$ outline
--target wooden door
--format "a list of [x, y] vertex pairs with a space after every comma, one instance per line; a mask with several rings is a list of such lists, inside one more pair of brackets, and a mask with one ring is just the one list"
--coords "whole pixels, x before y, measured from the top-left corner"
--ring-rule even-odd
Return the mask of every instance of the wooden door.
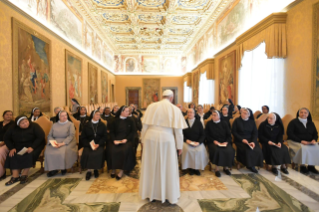
[[128, 105], [133, 104], [139, 105], [139, 90], [128, 90]]
[[176, 102], [175, 101], [176, 97], [175, 99], [176, 91], [175, 89], [172, 89], [172, 91], [174, 95], [173, 102], [171, 102], [175, 105], [178, 103]]

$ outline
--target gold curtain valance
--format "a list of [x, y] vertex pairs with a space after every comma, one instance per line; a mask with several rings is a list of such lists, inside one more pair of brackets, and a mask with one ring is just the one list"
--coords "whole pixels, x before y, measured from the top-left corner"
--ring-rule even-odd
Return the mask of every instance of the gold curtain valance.
[[184, 82], [188, 82], [185, 84], [189, 87], [193, 86], [192, 85], [192, 73], [186, 73], [188, 74], [184, 75]]
[[205, 73], [206, 71], [206, 77], [208, 80], [213, 79], [215, 79], [214, 64], [214, 59], [208, 59], [202, 62], [202, 63], [198, 65], [198, 69], [200, 70], [200, 73]]
[[287, 13], [273, 13], [260, 22], [242, 35], [236, 39], [237, 49], [237, 71], [241, 66], [241, 62], [245, 51], [250, 51], [257, 47], [260, 43], [265, 42], [266, 46], [265, 52], [268, 58], [285, 58], [287, 55], [287, 46], [286, 29], [286, 25]]

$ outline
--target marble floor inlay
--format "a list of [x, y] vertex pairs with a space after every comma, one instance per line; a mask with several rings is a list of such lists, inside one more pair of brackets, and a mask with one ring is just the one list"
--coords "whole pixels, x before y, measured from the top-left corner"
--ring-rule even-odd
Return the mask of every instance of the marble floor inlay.
[[91, 203], [69, 204], [63, 204], [63, 202], [66, 198], [80, 182], [82, 180], [79, 178], [57, 178], [53, 179], [49, 179], [30, 194], [9, 211], [11, 212], [32, 211], [83, 211], [87, 212], [91, 211], [108, 212], [118, 212], [120, 204], [115, 202], [107, 203]]
[[290, 211], [295, 212], [300, 211], [311, 211], [308, 207], [281, 189], [265, 178], [260, 175], [256, 174], [236, 174], [231, 176], [247, 193], [251, 195], [251, 198], [232, 198], [215, 200], [209, 199], [198, 200], [202, 211], [256, 211], [258, 207], [259, 211], [283, 211], [287, 212]]
[[159, 201], [154, 201], [156, 202], [151, 202], [144, 205], [137, 211], [140, 212], [184, 212], [182, 208], [175, 204], [173, 205], [167, 202], [163, 203]]

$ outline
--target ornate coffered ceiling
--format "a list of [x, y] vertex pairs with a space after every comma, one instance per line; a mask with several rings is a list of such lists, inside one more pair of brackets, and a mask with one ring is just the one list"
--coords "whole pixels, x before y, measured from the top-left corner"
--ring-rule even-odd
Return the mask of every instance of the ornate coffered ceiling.
[[222, 10], [231, 0], [71, 0], [75, 2], [80, 11], [92, 21], [93, 25], [99, 29], [107, 39], [108, 44], [113, 50], [115, 54], [143, 54], [147, 53], [156, 54], [183, 54], [197, 41], [218, 16]]

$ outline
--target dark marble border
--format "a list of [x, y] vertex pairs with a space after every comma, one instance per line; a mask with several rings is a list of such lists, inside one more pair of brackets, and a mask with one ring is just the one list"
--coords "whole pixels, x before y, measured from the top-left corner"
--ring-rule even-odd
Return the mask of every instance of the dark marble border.
[[[19, 182], [15, 183], [18, 185], [10, 185], [15, 187], [12, 187], [12, 188], [5, 192], [1, 195], [0, 196], [0, 204], [2, 203], [12, 196], [16, 193], [18, 192], [33, 181], [37, 178], [43, 174], [40, 170], [29, 176], [28, 177], [28, 181], [24, 184], [20, 184]], [[11, 175], [4, 180], [3, 180], [0, 182], [4, 184], [11, 179]]]

